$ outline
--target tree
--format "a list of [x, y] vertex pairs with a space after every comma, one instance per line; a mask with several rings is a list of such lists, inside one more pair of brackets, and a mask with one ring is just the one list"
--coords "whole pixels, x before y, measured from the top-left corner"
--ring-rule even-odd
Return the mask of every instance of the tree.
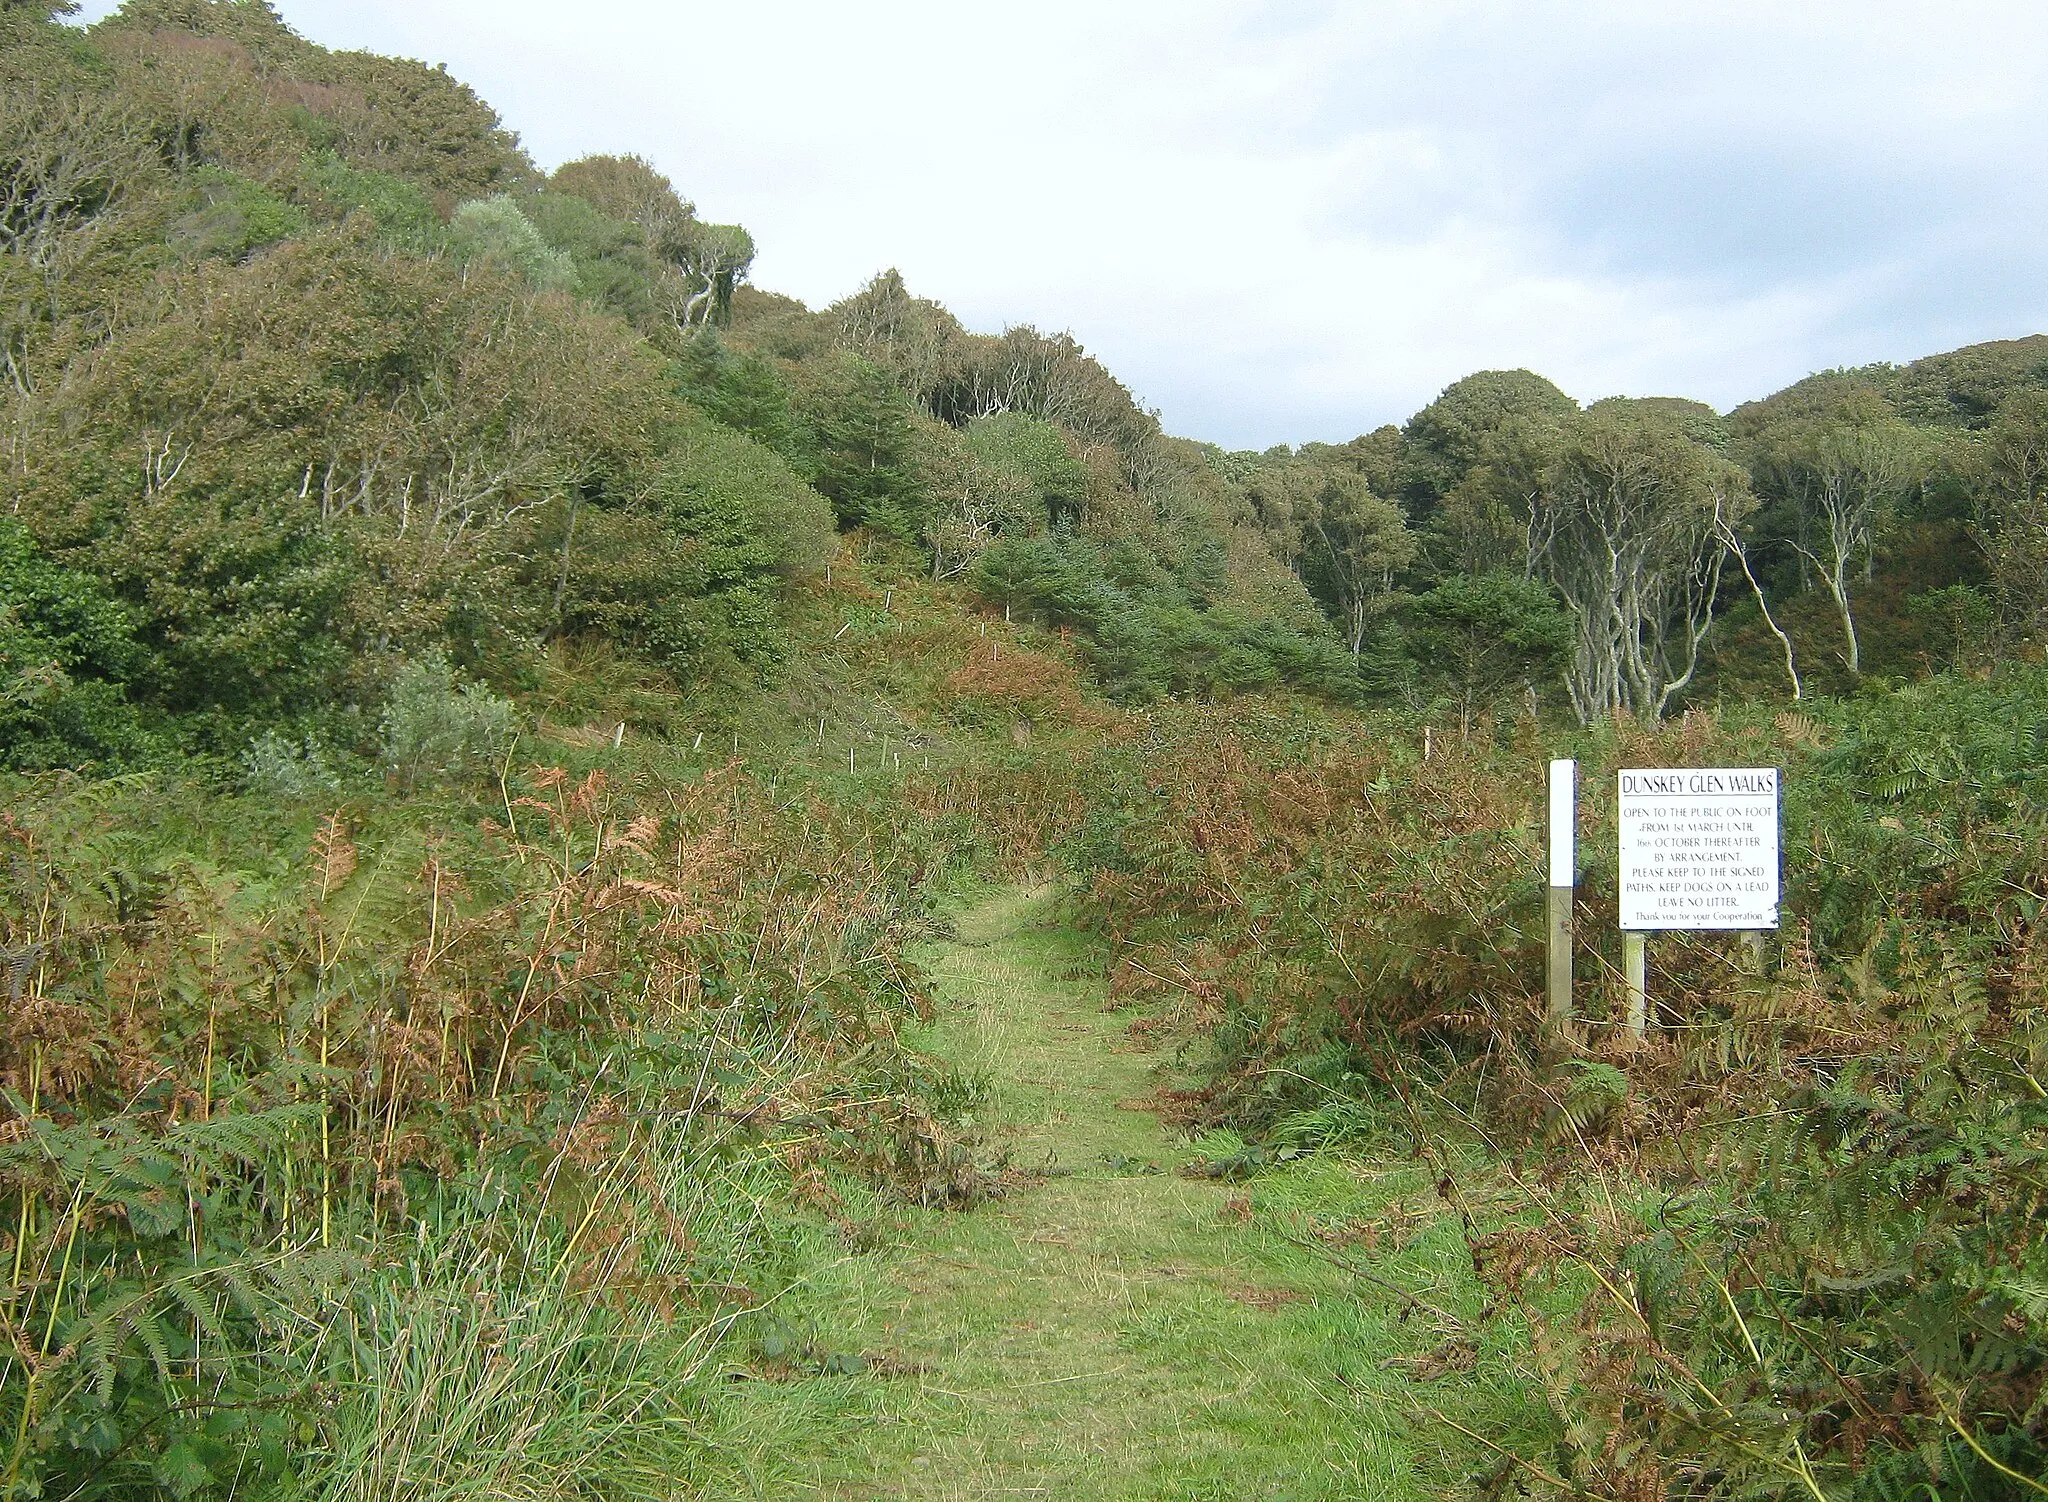
[[917, 439], [916, 467], [929, 504], [921, 538], [932, 552], [932, 578], [936, 581], [957, 577], [971, 568], [986, 549], [1003, 537], [1030, 535], [1045, 529], [1045, 506], [1027, 475], [987, 460], [952, 429], [919, 414], [916, 423]]
[[1993, 577], [2010, 618], [2024, 630], [2037, 631], [2048, 624], [2048, 391], [2027, 388], [2005, 399], [1985, 437], [1981, 457], [1987, 504], [1981, 527]]
[[1604, 404], [1571, 425], [1536, 503], [1530, 534], [1535, 573], [1555, 588], [1576, 618], [1576, 639], [1565, 675], [1571, 702], [1582, 723], [1618, 711], [1654, 721], [1693, 677], [1716, 604], [1725, 554], [1715, 517], [1739, 520], [1753, 505], [1743, 471], [1690, 437], [1666, 414], [1619, 402]]
[[575, 284], [575, 267], [569, 255], [550, 246], [509, 195], [499, 195], [489, 199], [466, 202], [459, 207], [450, 224], [455, 247], [467, 258], [484, 261], [524, 278], [539, 291], [567, 290]]
[[332, 110], [338, 135], [337, 148], [353, 165], [386, 171], [414, 182], [435, 196], [442, 205], [530, 188], [539, 180], [537, 170], [491, 108], [443, 67], [360, 52], [322, 54], [314, 71], [318, 81], [345, 91]]
[[831, 323], [835, 343], [887, 369], [909, 396], [927, 412], [941, 420], [958, 415], [948, 410], [947, 395], [958, 382], [963, 347], [968, 337], [957, 319], [937, 302], [911, 296], [899, 272], [892, 268], [875, 276], [854, 295], [828, 307], [822, 316]]
[[970, 336], [962, 342], [958, 372], [934, 407], [934, 416], [957, 423], [1013, 411], [1058, 424], [1085, 445], [1101, 444], [1114, 449], [1124, 460], [1128, 477], [1138, 491], [1144, 488], [1131, 469], [1158, 459], [1150, 450], [1161, 433], [1156, 415], [1142, 410], [1129, 391], [1067, 334], [1046, 335], [1028, 325], [1009, 327], [999, 338]]
[[641, 157], [595, 155], [567, 163], [552, 175], [549, 186], [557, 192], [579, 197], [610, 218], [636, 226], [648, 248], [668, 260], [680, 258], [695, 220], [694, 206], [679, 195], [670, 180]]
[[1491, 440], [1505, 427], [1518, 421], [1553, 430], [1577, 414], [1579, 405], [1548, 380], [1528, 370], [1482, 371], [1454, 382], [1410, 420], [1402, 432], [1409, 454], [1408, 471], [1415, 494], [1407, 496], [1417, 517], [1426, 517], [1440, 498], [1450, 493], [1488, 454]]
[[1039, 506], [1042, 518], [1049, 523], [1077, 520], [1087, 495], [1088, 479], [1085, 467], [1075, 456], [1068, 439], [1054, 423], [1010, 411], [974, 421], [963, 436], [968, 450], [983, 464], [1023, 481]]
[[1783, 628], [1772, 611], [1765, 591], [1751, 560], [1748, 542], [1734, 522], [1717, 506], [1715, 516], [1715, 530], [1728, 554], [1736, 560], [1752, 590], [1763, 622], [1782, 650], [1793, 701], [1803, 699], [1803, 685], [1798, 671], [1795, 645], [1790, 635]]
[[[19, 259], [20, 266], [40, 283], [37, 314], [54, 322], [61, 314], [61, 287], [67, 270], [79, 260], [81, 247], [118, 216], [125, 205], [156, 184], [160, 174], [126, 107], [118, 100], [88, 92], [42, 87], [39, 83], [0, 92], [0, 254]], [[23, 379], [17, 367], [13, 372], [18, 385]]]
[[691, 404], [720, 423], [747, 434], [792, 461], [799, 459], [803, 446], [793, 411], [791, 385], [773, 363], [752, 352], [736, 352], [727, 346], [716, 329], [703, 329], [684, 341], [678, 353], [677, 371], [682, 391]]
[[0, 516], [0, 767], [19, 771], [88, 764], [116, 767], [145, 757], [150, 742], [125, 694], [125, 683], [146, 666], [147, 655], [133, 639], [133, 619], [90, 575], [52, 565], [39, 551], [24, 526]]
[[1350, 470], [1321, 470], [1315, 477], [1301, 512], [1304, 578], [1331, 606], [1354, 659], [1360, 654], [1368, 627], [1392, 589], [1394, 575], [1414, 558], [1417, 544], [1398, 506], [1372, 492], [1363, 477]]
[[689, 226], [676, 259], [693, 280], [693, 287], [679, 314], [678, 321], [684, 329], [711, 325], [724, 326], [729, 323], [733, 291], [747, 276], [756, 251], [752, 238], [743, 227], [695, 222]]
[[1423, 697], [1448, 701], [1457, 712], [1462, 733], [1468, 733], [1475, 716], [1510, 693], [1533, 690], [1535, 682], [1555, 672], [1572, 643], [1572, 624], [1548, 589], [1517, 572], [1501, 570], [1478, 575], [1451, 575], [1407, 605], [1400, 644], [1406, 661], [1403, 673]]
[[1564, 430], [1550, 419], [1512, 414], [1477, 440], [1471, 463], [1428, 518], [1423, 547], [1432, 567], [1440, 571], [1479, 575], [1497, 568], [1507, 559], [1521, 559], [1524, 573], [1534, 577], [1535, 563], [1531, 533], [1539, 499], [1561, 451]]
[[912, 423], [907, 401], [883, 370], [858, 356], [843, 354], [815, 373], [801, 396], [814, 484], [832, 501], [842, 525], [865, 525], [906, 538], [918, 536], [917, 489], [912, 450]]
[[1843, 638], [1843, 662], [1852, 675], [1861, 676], [1861, 649], [1852, 597], [1857, 574], [1870, 579], [1877, 545], [1897, 506], [1928, 473], [1928, 444], [1877, 392], [1859, 387], [1846, 390], [1816, 417], [1796, 420], [1764, 436], [1753, 448], [1752, 467], [1760, 484], [1791, 505], [1795, 524], [1789, 543], [1826, 591], [1835, 608]]

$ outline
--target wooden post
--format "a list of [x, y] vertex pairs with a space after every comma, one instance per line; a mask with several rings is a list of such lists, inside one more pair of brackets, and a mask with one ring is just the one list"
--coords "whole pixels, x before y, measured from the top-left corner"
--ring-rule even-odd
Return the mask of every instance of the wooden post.
[[1738, 936], [1746, 950], [1747, 970], [1754, 975], [1763, 975], [1765, 967], [1765, 931], [1760, 929], [1738, 931]]
[[1624, 935], [1624, 974], [1627, 993], [1627, 1015], [1626, 1026], [1632, 1047], [1644, 1042], [1648, 1018], [1646, 974], [1646, 933], [1639, 931], [1626, 931]]
[[1575, 884], [1575, 761], [1563, 759], [1550, 762], [1549, 808], [1548, 964], [1547, 969], [1548, 1017], [1552, 1030], [1562, 1030], [1570, 1024], [1574, 1011], [1573, 984], [1573, 919]]

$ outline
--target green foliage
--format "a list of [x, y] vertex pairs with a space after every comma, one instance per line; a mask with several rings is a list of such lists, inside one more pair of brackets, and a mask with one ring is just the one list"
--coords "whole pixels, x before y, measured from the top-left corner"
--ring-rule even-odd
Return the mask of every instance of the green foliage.
[[672, 334], [687, 294], [675, 267], [666, 262], [649, 236], [653, 232], [633, 222], [609, 216], [581, 197], [559, 191], [537, 193], [523, 202], [524, 210], [548, 244], [571, 258], [575, 272], [575, 289], [580, 298], [621, 318], [648, 335]]
[[771, 572], [789, 578], [821, 570], [834, 545], [831, 512], [821, 496], [771, 450], [710, 422], [686, 426], [676, 438], [671, 459], [652, 493], [654, 503], [687, 532], [735, 549], [752, 548], [742, 560], [711, 570], [711, 577], [739, 578], [742, 571], [756, 581]]
[[1992, 576], [2002, 598], [2007, 619], [2024, 632], [2039, 637], [2048, 626], [2048, 392], [2024, 389], [2001, 404], [1978, 456], [1982, 477], [1984, 523]]
[[339, 793], [342, 783], [326, 747], [315, 737], [292, 738], [272, 728], [256, 738], [242, 755], [243, 783], [251, 793], [274, 799], [300, 801]]
[[320, 81], [343, 92], [334, 105], [337, 147], [353, 165], [388, 173], [414, 183], [446, 205], [514, 190], [531, 181], [536, 173], [512, 134], [504, 130], [494, 111], [444, 68], [367, 53], [332, 53], [318, 58]]
[[771, 451], [729, 430], [701, 420], [678, 428], [668, 460], [633, 505], [623, 509], [584, 508], [561, 543], [563, 595], [559, 627], [570, 634], [596, 634], [630, 645], [690, 682], [726, 678], [773, 663], [783, 651], [777, 604], [788, 581], [822, 568], [834, 541], [831, 507]]
[[730, 323], [733, 293], [748, 273], [757, 250], [752, 237], [742, 226], [710, 224], [692, 220], [682, 231], [675, 258], [696, 284], [677, 321], [685, 327], [724, 327]]
[[912, 462], [912, 425], [909, 403], [884, 370], [859, 356], [843, 355], [811, 373], [798, 395], [812, 482], [832, 502], [842, 525], [870, 527], [891, 536], [910, 539], [919, 535], [921, 499]]
[[1413, 416], [1401, 432], [1411, 455], [1408, 499], [1418, 514], [1426, 513], [1439, 498], [1451, 492], [1474, 467], [1484, 461], [1495, 438], [1519, 422], [1553, 428], [1578, 413], [1578, 405], [1546, 379], [1526, 370], [1480, 372], [1452, 383], [1437, 399]]
[[394, 676], [381, 722], [382, 760], [401, 788], [474, 779], [496, 770], [509, 751], [516, 728], [514, 707], [477, 682], [458, 684], [454, 672], [443, 655], [431, 654], [402, 665]]
[[1025, 608], [1054, 626], [1075, 628], [1087, 633], [1087, 657], [1110, 696], [1133, 703], [1150, 703], [1172, 693], [1222, 694], [1282, 682], [1340, 696], [1351, 690], [1350, 660], [1330, 635], [1250, 616], [1228, 607], [1200, 608], [1186, 585], [1130, 545], [1104, 547], [1059, 527], [1049, 534], [1001, 538], [979, 555], [971, 574], [976, 589], [1009, 612]]
[[219, 168], [205, 167], [192, 175], [188, 196], [192, 207], [172, 225], [173, 243], [194, 257], [216, 256], [238, 261], [260, 249], [304, 231], [311, 222], [299, 208], [247, 179]]
[[1934, 661], [1945, 669], [1957, 670], [1978, 665], [1988, 657], [1998, 624], [1996, 603], [1984, 591], [1963, 583], [1908, 596], [1905, 603], [1908, 614], [1917, 619], [1931, 644]]
[[460, 256], [518, 275], [540, 291], [562, 291], [577, 285], [577, 269], [570, 254], [551, 245], [508, 194], [484, 200], [472, 200], [459, 206], [449, 224], [451, 241]]
[[2048, 336], [2034, 334], [2023, 338], [1982, 343], [1917, 360], [1899, 370], [1896, 380], [1896, 402], [1903, 416], [1918, 426], [1980, 430], [1990, 425], [2001, 408], [2020, 393], [2048, 389]]
[[424, 254], [440, 248], [447, 240], [447, 231], [429, 196], [413, 183], [390, 173], [354, 168], [331, 152], [317, 152], [306, 161], [301, 201], [322, 219], [337, 220], [356, 210], [366, 213], [376, 222], [382, 239], [398, 249]]
[[146, 654], [134, 639], [132, 616], [89, 575], [54, 565], [40, 554], [25, 529], [12, 519], [0, 518], [0, 766], [17, 771], [76, 765], [114, 771], [147, 759], [156, 746], [126, 696], [126, 685], [145, 667]]
[[791, 385], [771, 362], [755, 354], [729, 349], [715, 330], [701, 330], [682, 345], [676, 369], [679, 392], [696, 408], [723, 425], [750, 436], [793, 463], [803, 464], [805, 452], [797, 419], [793, 412]]
[[1068, 441], [1053, 423], [1012, 411], [974, 420], [965, 431], [965, 443], [970, 453], [981, 463], [1001, 473], [1016, 477], [1031, 488], [1051, 523], [1076, 521], [1087, 497], [1087, 471], [1071, 453]]
[[1330, 470], [1310, 478], [1300, 489], [1297, 510], [1301, 536], [1299, 566], [1311, 590], [1336, 618], [1355, 656], [1360, 650], [1369, 624], [1386, 609], [1396, 576], [1413, 561], [1417, 543], [1397, 505], [1372, 493], [1363, 477], [1344, 470]]
[[1547, 588], [1518, 574], [1499, 572], [1476, 576], [1453, 573], [1422, 595], [1404, 601], [1370, 646], [1369, 677], [1382, 692], [1398, 694], [1417, 710], [1444, 704], [1468, 728], [1481, 713], [1500, 709], [1512, 696], [1536, 696], [1539, 686], [1552, 682], [1572, 639], [1572, 625]]
[[558, 168], [549, 184], [559, 194], [575, 196], [609, 219], [634, 226], [646, 248], [665, 259], [674, 260], [680, 251], [694, 216], [694, 206], [680, 197], [670, 180], [641, 157], [596, 156], [581, 158]]

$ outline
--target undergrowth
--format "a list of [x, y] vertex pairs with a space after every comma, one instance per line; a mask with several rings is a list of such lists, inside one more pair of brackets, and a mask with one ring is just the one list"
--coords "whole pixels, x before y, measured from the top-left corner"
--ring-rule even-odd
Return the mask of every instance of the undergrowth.
[[419, 802], [369, 798], [322, 813], [150, 779], [22, 784], [0, 825], [7, 861], [0, 916], [7, 982], [0, 1190], [7, 1204], [0, 1422], [6, 1492], [25, 1496], [234, 1495], [666, 1495], [699, 1442], [692, 1397], [723, 1333], [789, 1279], [787, 1221], [829, 1201], [834, 1164], [917, 1193], [955, 1171], [933, 1104], [948, 1083], [894, 1040], [928, 1003], [903, 955], [931, 850], [811, 798], [778, 801], [737, 765], [683, 780], [534, 767], [482, 792]]
[[[1444, 1131], [1478, 1135], [1525, 1204], [1515, 1225], [1470, 1220], [1471, 1252], [1505, 1316], [1527, 1328], [1525, 1374], [1554, 1404], [1553, 1451], [1509, 1458], [1498, 1484], [1617, 1499], [1748, 1496], [1963, 1499], [2032, 1496], [2048, 1463], [2048, 1256], [2039, 1228], [2048, 1205], [2048, 1016], [2040, 921], [2048, 867], [2041, 746], [2048, 733], [2048, 677], [2018, 665], [1987, 681], [1954, 677], [1789, 714], [1696, 711], [1661, 727], [1600, 725], [1568, 746], [1583, 764], [1580, 1015], [1562, 1036], [1543, 1023], [1541, 764], [1558, 742], [1527, 720], [1440, 738], [1391, 717], [1375, 725], [1304, 708], [1199, 710], [1156, 718], [1144, 742], [1104, 748], [1094, 770], [1100, 796], [1063, 848], [1092, 877], [1083, 912], [1116, 946], [1115, 995], [1148, 1003], [1209, 1077], [1182, 1105], [1192, 1122], [1244, 1133], [1246, 1162], [1360, 1134], [1396, 1105], [1420, 1154]], [[1640, 1046], [1624, 1031], [1615, 900], [1612, 772], [1623, 765], [1774, 765], [1785, 767], [1785, 921], [1762, 975], [1728, 939], [1667, 935], [1653, 949], [1654, 1029]], [[1581, 1290], [1567, 1318], [1549, 1313], [1560, 1285]]]

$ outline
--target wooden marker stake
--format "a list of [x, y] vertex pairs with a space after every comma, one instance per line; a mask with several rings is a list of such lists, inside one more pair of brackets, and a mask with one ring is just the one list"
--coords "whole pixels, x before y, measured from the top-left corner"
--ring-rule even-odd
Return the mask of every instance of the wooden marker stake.
[[1563, 758], [1549, 763], [1548, 1014], [1552, 1030], [1561, 1030], [1569, 1025], [1574, 1013], [1573, 984], [1573, 921], [1575, 878], [1575, 799], [1576, 763]]
[[1642, 1044], [1647, 1030], [1646, 933], [1639, 931], [1625, 931], [1624, 936], [1624, 975], [1627, 992], [1627, 1014], [1626, 1027], [1632, 1046]]

